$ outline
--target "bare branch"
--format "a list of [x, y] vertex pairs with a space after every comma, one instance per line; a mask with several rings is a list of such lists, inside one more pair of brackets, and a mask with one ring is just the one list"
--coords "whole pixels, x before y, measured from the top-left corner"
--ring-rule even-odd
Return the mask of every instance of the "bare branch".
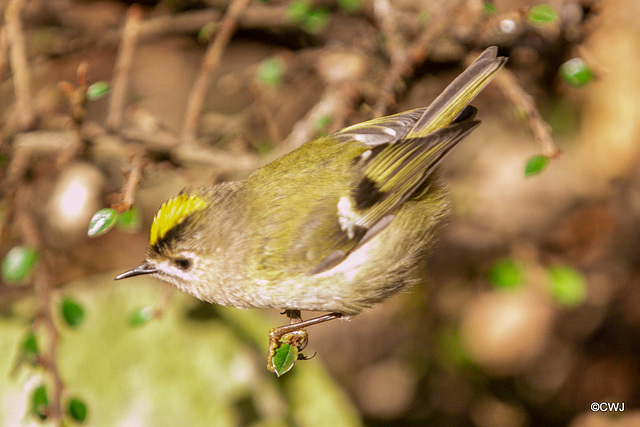
[[249, 3], [249, 0], [233, 0], [229, 6], [227, 11], [219, 27], [219, 31], [207, 50], [197, 77], [188, 99], [181, 136], [182, 142], [192, 142], [196, 141], [197, 126], [203, 104], [211, 82], [213, 72], [217, 69], [222, 55], [236, 28], [238, 19]]
[[510, 71], [506, 69], [502, 69], [495, 79], [496, 84], [498, 85], [509, 102], [514, 106], [515, 110], [523, 115], [523, 120], [533, 133], [537, 141], [540, 145], [542, 152], [546, 157], [551, 158], [557, 157], [562, 152], [556, 147], [551, 134], [551, 128], [540, 115], [534, 100], [519, 84], [514, 74]]
[[107, 120], [107, 128], [111, 131], [115, 131], [120, 129], [122, 121], [129, 75], [134, 56], [141, 16], [141, 11], [140, 7], [134, 4], [129, 9], [127, 15], [127, 20], [124, 27], [121, 43], [115, 65], [112, 81], [111, 96]]
[[13, 76], [13, 81], [16, 100], [16, 109], [19, 129], [24, 130], [31, 129], [35, 124], [35, 116], [31, 102], [30, 93], [30, 74], [29, 74], [25, 40], [22, 27], [21, 14], [24, 0], [10, 0], [5, 11], [5, 18], [7, 35], [9, 46], [9, 58]]

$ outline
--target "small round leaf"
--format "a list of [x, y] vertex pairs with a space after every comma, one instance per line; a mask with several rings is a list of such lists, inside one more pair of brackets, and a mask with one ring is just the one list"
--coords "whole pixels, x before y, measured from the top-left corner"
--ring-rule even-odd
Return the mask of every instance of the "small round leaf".
[[258, 81], [265, 85], [270, 86], [275, 86], [281, 81], [282, 75], [284, 71], [284, 66], [283, 61], [279, 58], [275, 57], [271, 57], [264, 60], [259, 67], [257, 73], [257, 77]]
[[117, 225], [120, 230], [130, 233], [134, 233], [140, 230], [142, 221], [140, 211], [134, 206], [128, 210], [121, 213], [117, 216]]
[[541, 172], [545, 169], [548, 163], [548, 158], [543, 155], [536, 155], [529, 158], [525, 166], [524, 173], [525, 177], [533, 176]]
[[29, 275], [34, 269], [39, 255], [37, 249], [25, 245], [12, 248], [3, 259], [1, 267], [1, 273], [3, 281], [9, 283], [19, 283], [25, 281]]
[[68, 411], [69, 415], [75, 420], [79, 422], [83, 422], [86, 420], [87, 412], [87, 408], [85, 403], [77, 397], [74, 397], [69, 400]]
[[519, 287], [523, 282], [524, 275], [521, 267], [513, 260], [509, 258], [496, 261], [489, 271], [489, 281], [497, 288], [505, 289]]
[[62, 316], [65, 322], [71, 327], [75, 328], [81, 325], [84, 319], [85, 314], [84, 310], [80, 304], [76, 301], [70, 297], [65, 297], [60, 304], [60, 308]]
[[586, 282], [582, 273], [570, 267], [560, 265], [558, 266], [553, 266], [548, 269], [549, 281], [549, 290], [554, 299], [559, 303], [565, 306], [574, 307], [582, 303], [586, 297], [587, 291]]
[[581, 58], [572, 58], [561, 65], [559, 71], [562, 78], [568, 84], [575, 87], [582, 87], [589, 83], [595, 77], [592, 71], [585, 61]]
[[128, 320], [128, 324], [133, 327], [136, 327], [144, 325], [154, 317], [154, 312], [153, 308], [149, 306], [145, 306], [137, 309], [131, 313]]
[[348, 13], [352, 13], [358, 11], [361, 7], [361, 1], [359, 0], [339, 0], [337, 1], [339, 8]]
[[290, 370], [298, 359], [298, 348], [294, 345], [289, 344], [285, 343], [276, 348], [275, 353], [273, 357], [273, 365], [275, 369], [275, 373], [279, 376], [283, 375]]
[[33, 365], [35, 365], [39, 354], [39, 350], [36, 338], [33, 332], [34, 331], [30, 331], [22, 344], [21, 351], [21, 359], [27, 361]]
[[94, 101], [99, 99], [107, 95], [110, 90], [110, 86], [109, 82], [103, 81], [99, 81], [92, 84], [87, 88], [86, 97], [89, 101]]
[[541, 4], [532, 7], [529, 12], [528, 17], [529, 21], [533, 24], [542, 25], [554, 22], [558, 20], [558, 15], [554, 9], [550, 5], [546, 4]]
[[116, 223], [118, 215], [115, 209], [109, 208], [103, 208], [96, 212], [91, 219], [90, 222], [87, 234], [90, 237], [95, 237], [100, 236], [104, 234], [112, 228]]
[[330, 15], [329, 11], [323, 8], [319, 8], [311, 11], [301, 25], [302, 29], [311, 34], [317, 34], [321, 32], [327, 25]]
[[45, 420], [47, 417], [49, 401], [48, 398], [48, 394], [45, 385], [41, 385], [35, 389], [31, 397], [31, 413], [37, 416], [42, 420]]
[[487, 15], [491, 15], [497, 13], [497, 9], [493, 3], [489, 1], [485, 1], [483, 4], [483, 12]]
[[291, 21], [296, 23], [300, 23], [304, 22], [304, 21], [311, 11], [311, 7], [308, 0], [295, 0], [288, 6], [287, 11], [287, 16]]

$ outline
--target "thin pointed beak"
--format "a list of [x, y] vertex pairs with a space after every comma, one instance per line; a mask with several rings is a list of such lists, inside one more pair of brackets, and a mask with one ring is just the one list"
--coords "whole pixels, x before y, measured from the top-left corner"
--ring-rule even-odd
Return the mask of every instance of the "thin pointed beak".
[[158, 270], [154, 267], [145, 262], [140, 265], [115, 277], [114, 281], [115, 280], [119, 280], [140, 275], [156, 273]]

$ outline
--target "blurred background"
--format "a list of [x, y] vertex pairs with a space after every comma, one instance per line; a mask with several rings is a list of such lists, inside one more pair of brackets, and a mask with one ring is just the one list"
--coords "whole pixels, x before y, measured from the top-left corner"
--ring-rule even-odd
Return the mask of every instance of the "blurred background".
[[[493, 426], [640, 426], [640, 176], [638, 165], [640, 154], [640, 3], [635, 0], [456, 0], [251, 0], [0, 0], [2, 24], [0, 35], [0, 249], [0, 425], [193, 426], [376, 425]], [[310, 328], [307, 355], [317, 354], [279, 378], [265, 369], [267, 330], [286, 321], [278, 312], [208, 306], [148, 278], [114, 282], [113, 277], [142, 261], [152, 218], [161, 202], [186, 186], [237, 179], [314, 137], [366, 119], [426, 105], [485, 48], [494, 44], [511, 60], [474, 102], [483, 124], [442, 163], [441, 180], [450, 190], [453, 209], [425, 266], [425, 282], [348, 321], [335, 321]]]

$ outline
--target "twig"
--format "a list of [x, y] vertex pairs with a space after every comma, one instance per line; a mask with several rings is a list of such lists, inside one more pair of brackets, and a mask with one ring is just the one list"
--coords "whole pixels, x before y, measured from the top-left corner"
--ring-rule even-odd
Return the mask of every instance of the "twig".
[[35, 156], [42, 155], [46, 156], [51, 155], [55, 155], [66, 150], [71, 150], [74, 145], [74, 136], [72, 131], [33, 131], [17, 135], [12, 144], [11, 160], [7, 168], [6, 178], [0, 183], [0, 192], [6, 197], [11, 197], [12, 193], [16, 190], [18, 184], [23, 178], [29, 166], [29, 161]]
[[135, 202], [135, 194], [137, 187], [141, 180], [143, 169], [145, 165], [145, 150], [142, 148], [138, 148], [134, 154], [131, 163], [132, 164], [131, 169], [127, 174], [127, 179], [122, 191], [122, 198], [120, 202], [111, 206], [119, 212], [123, 212], [129, 210]]
[[269, 137], [273, 142], [279, 143], [281, 140], [281, 136], [271, 109], [268, 108], [263, 89], [260, 85], [253, 83], [249, 85], [249, 89], [254, 98], [258, 113], [260, 117], [266, 126]]
[[152, 314], [152, 318], [158, 319], [162, 317], [165, 313], [168, 307], [172, 297], [174, 293], [174, 288], [169, 284], [165, 282], [162, 287], [162, 294], [159, 301], [154, 308]]
[[0, 76], [2, 76], [4, 70], [7, 65], [8, 61], [7, 57], [8, 53], [8, 39], [6, 26], [0, 27]]
[[[51, 307], [53, 288], [45, 257], [42, 253], [34, 272], [33, 281], [38, 307], [38, 313], [33, 328], [41, 326], [44, 330], [47, 340], [38, 359], [38, 363], [51, 377], [53, 384], [50, 401], [47, 410], [48, 419], [57, 425], [62, 426], [62, 397], [64, 385], [56, 363], [56, 355], [59, 338], [59, 333], [54, 322]], [[18, 227], [23, 241], [30, 246], [37, 248], [42, 252], [42, 238], [30, 211], [29, 202], [31, 195], [30, 189], [22, 185], [16, 192], [15, 196], [16, 212], [16, 223]]]
[[109, 131], [116, 131], [120, 129], [122, 121], [130, 70], [133, 61], [139, 27], [142, 13], [140, 7], [134, 4], [128, 10], [127, 17], [122, 36], [122, 42], [120, 46], [115, 64], [112, 81], [111, 96], [106, 123]]
[[317, 130], [317, 124], [327, 117], [333, 118], [332, 128], [341, 128], [346, 117], [345, 111], [350, 110], [355, 100], [359, 95], [357, 91], [352, 87], [346, 83], [341, 85], [327, 87], [321, 98], [305, 116], [305, 117], [296, 123], [289, 135], [274, 154], [281, 155], [298, 147], [316, 136]]
[[198, 122], [207, 91], [211, 82], [213, 72], [218, 66], [223, 53], [236, 28], [238, 19], [248, 5], [250, 0], [233, 0], [229, 6], [221, 23], [217, 35], [207, 49], [198, 75], [187, 101], [187, 105], [180, 139], [184, 142], [194, 142], [196, 139], [197, 128]]
[[88, 66], [86, 62], [82, 61], [78, 66], [77, 71], [77, 87], [66, 81], [61, 81], [58, 85], [67, 98], [68, 104], [71, 112], [72, 120], [73, 140], [71, 145], [66, 149], [60, 152], [57, 157], [56, 162], [58, 169], [62, 169], [65, 165], [79, 154], [84, 147], [83, 140], [81, 133], [81, 127], [85, 117], [85, 108], [86, 106], [88, 85], [87, 70]]
[[[431, 51], [433, 44], [433, 40], [444, 32], [452, 23], [446, 17], [456, 15], [456, 9], [461, 5], [455, 4], [447, 12], [443, 12], [432, 17], [428, 25], [419, 35], [412, 44], [404, 49], [397, 47], [398, 52], [392, 52], [391, 57], [391, 67], [384, 79], [378, 100], [373, 109], [373, 117], [380, 117], [386, 114], [389, 107], [395, 102], [394, 89], [399, 81], [409, 78], [412, 74], [415, 67], [422, 63], [427, 57]], [[384, 20], [380, 23], [382, 28], [389, 28], [389, 24], [382, 24]]]
[[373, 112], [376, 117], [382, 116], [386, 112], [387, 108], [393, 101], [393, 90], [399, 77], [407, 62], [407, 54], [404, 47], [405, 43], [398, 30], [396, 13], [388, 0], [375, 0], [373, 4], [375, 17], [379, 25], [380, 29], [385, 41], [383, 45], [391, 63], [390, 69], [386, 76], [381, 88], [379, 96]]
[[[159, 16], [141, 21], [138, 36], [138, 41], [143, 42], [163, 37], [169, 37], [179, 35], [190, 35], [197, 34], [203, 26], [209, 23], [220, 21], [223, 15], [219, 9], [208, 8], [204, 9], [186, 11], [180, 14], [165, 16]], [[288, 5], [268, 5], [257, 2], [252, 2], [238, 19], [237, 24], [239, 28], [248, 29], [257, 29], [282, 30], [299, 28], [297, 24], [288, 17]], [[122, 28], [109, 31], [97, 41], [88, 37], [86, 45], [95, 43], [101, 46], [111, 46], [118, 45], [122, 38]], [[68, 24], [74, 29], [73, 23]], [[83, 28], [74, 28], [80, 30]]]
[[23, 6], [24, 0], [10, 0], [5, 11], [5, 18], [7, 35], [9, 46], [9, 58], [13, 76], [14, 89], [16, 98], [16, 106], [18, 125], [21, 130], [27, 130], [32, 128], [35, 124], [35, 115], [31, 104], [30, 93], [30, 77], [27, 58], [25, 41], [20, 14]]
[[516, 78], [512, 72], [506, 69], [502, 69], [495, 78], [495, 82], [502, 91], [507, 100], [515, 107], [516, 111], [520, 113], [524, 116], [523, 120], [533, 133], [537, 141], [540, 145], [543, 155], [549, 158], [557, 157], [562, 152], [556, 147], [551, 134], [551, 128], [544, 120], [541, 116], [532, 97], [524, 91], [518, 83]]

